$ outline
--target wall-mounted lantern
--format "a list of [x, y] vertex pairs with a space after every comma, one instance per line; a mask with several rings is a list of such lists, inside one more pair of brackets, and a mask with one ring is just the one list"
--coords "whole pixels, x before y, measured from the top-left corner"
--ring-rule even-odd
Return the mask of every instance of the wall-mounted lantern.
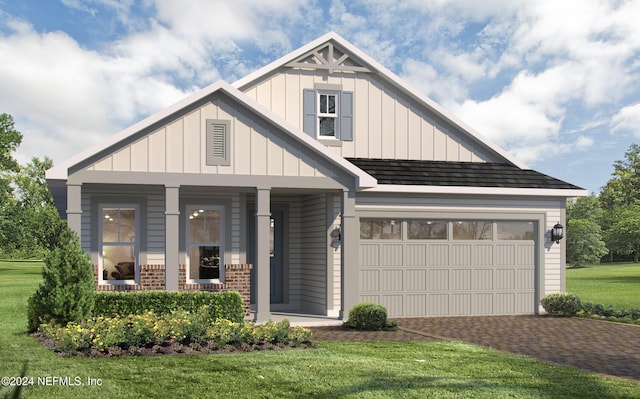
[[559, 222], [555, 224], [551, 230], [551, 241], [555, 241], [557, 244], [563, 237], [564, 232], [563, 230], [564, 228]]
[[330, 246], [335, 249], [336, 249], [340, 246], [341, 238], [341, 232], [339, 228], [336, 228], [330, 232], [330, 236], [332, 240]]

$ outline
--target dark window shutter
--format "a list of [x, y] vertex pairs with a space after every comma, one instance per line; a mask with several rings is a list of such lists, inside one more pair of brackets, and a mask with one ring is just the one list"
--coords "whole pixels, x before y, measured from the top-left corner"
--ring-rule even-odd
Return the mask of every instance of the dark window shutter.
[[312, 137], [316, 139], [317, 115], [317, 108], [316, 104], [317, 98], [316, 91], [309, 89], [303, 89], [303, 131]]
[[340, 139], [344, 141], [353, 141], [353, 92], [341, 92], [340, 103]]

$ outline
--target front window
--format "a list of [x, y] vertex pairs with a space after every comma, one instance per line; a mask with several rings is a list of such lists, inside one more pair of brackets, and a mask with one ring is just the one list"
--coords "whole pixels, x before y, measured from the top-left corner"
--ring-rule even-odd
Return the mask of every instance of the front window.
[[338, 102], [337, 104], [338, 98], [337, 94], [323, 93], [319, 91], [318, 112], [318, 121], [319, 125], [318, 130], [320, 138], [337, 138], [338, 136], [337, 132]]
[[220, 279], [221, 265], [224, 265], [223, 254], [222, 207], [188, 207], [188, 244], [189, 278], [192, 280], [205, 280]]
[[101, 248], [102, 280], [116, 282], [121, 281], [136, 280], [138, 272], [137, 258], [138, 248], [137, 221], [136, 216], [137, 212], [135, 207], [130, 207], [106, 206], [101, 208]]

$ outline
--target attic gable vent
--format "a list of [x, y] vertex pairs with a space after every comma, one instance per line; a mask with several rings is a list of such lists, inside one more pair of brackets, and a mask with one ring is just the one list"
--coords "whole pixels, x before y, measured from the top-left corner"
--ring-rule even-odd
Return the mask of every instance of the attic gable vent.
[[230, 122], [223, 120], [213, 120], [207, 119], [206, 144], [206, 165], [230, 165], [229, 148], [229, 132]]

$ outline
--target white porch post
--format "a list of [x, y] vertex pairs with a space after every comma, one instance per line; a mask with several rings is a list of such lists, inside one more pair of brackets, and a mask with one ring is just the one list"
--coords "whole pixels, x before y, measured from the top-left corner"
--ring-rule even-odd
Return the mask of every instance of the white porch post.
[[67, 223], [68, 227], [72, 230], [81, 238], [81, 218], [82, 214], [81, 201], [81, 184], [73, 184], [67, 183], [67, 207], [66, 211], [67, 219]]
[[269, 252], [270, 246], [270, 188], [263, 188], [257, 187], [256, 203], [255, 260], [254, 268], [255, 272], [255, 304], [256, 308], [255, 321], [260, 322], [267, 321], [271, 318], [270, 309], [270, 256]]
[[179, 199], [179, 186], [165, 186], [165, 290], [171, 290], [175, 291], [179, 290]]
[[342, 303], [341, 316], [343, 320], [347, 320], [350, 309], [359, 302], [359, 256], [358, 252], [359, 238], [359, 230], [355, 208], [355, 192], [348, 190], [343, 191], [342, 208]]

